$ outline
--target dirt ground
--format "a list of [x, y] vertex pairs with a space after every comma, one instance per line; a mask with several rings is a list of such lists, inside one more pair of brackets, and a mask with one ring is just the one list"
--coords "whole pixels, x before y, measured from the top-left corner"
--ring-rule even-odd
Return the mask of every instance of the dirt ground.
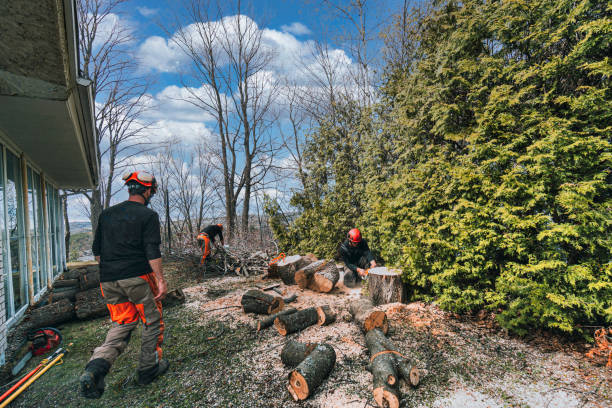
[[[314, 326], [283, 338], [273, 326], [259, 332], [254, 329], [259, 316], [244, 313], [239, 306], [242, 294], [248, 289], [280, 282], [256, 277], [210, 277], [203, 283], [194, 275], [177, 268], [170, 278], [170, 288], [183, 287], [187, 298], [186, 304], [165, 310], [166, 331], [163, 351], [171, 364], [169, 372], [149, 386], [141, 387], [135, 384], [134, 377], [140, 344], [140, 332], [136, 331], [126, 352], [118, 358], [106, 379], [106, 392], [100, 400], [84, 400], [78, 394], [78, 377], [94, 348], [101, 343], [110, 324], [106, 318], [85, 322], [74, 322], [61, 327], [69, 352], [61, 366], [54, 367], [14, 402], [12, 406], [25, 407], [259, 407], [263, 408], [322, 407], [366, 408], [376, 406], [372, 396], [372, 375], [365, 369], [369, 358], [363, 335], [354, 323], [346, 321], [341, 317], [330, 326]], [[583, 345], [572, 343], [563, 344], [559, 339], [535, 334], [526, 340], [509, 337], [496, 326], [492, 316], [483, 314], [474, 318], [461, 318], [442, 311], [434, 304], [387, 304], [381, 307], [389, 316], [391, 328], [388, 336], [402, 354], [412, 359], [421, 372], [421, 384], [416, 388], [401, 384], [401, 407], [569, 407], [612, 407], [612, 370], [593, 364], [585, 358]], [[287, 339], [312, 342], [326, 342], [334, 347], [337, 357], [336, 365], [330, 375], [308, 400], [295, 403], [286, 388], [289, 370], [280, 362], [280, 352]], [[361, 296], [361, 288], [348, 289], [341, 283], [330, 294], [321, 294], [291, 286], [279, 285], [285, 297], [295, 293], [299, 297], [291, 306], [300, 308], [328, 304], [341, 316], [347, 314], [348, 303]], [[34, 358], [24, 372], [39, 362]]]

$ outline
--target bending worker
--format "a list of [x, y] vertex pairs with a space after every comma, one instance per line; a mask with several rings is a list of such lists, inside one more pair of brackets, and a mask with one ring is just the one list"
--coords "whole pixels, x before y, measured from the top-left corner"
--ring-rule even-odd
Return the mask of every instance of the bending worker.
[[367, 274], [367, 269], [376, 267], [376, 263], [367, 243], [365, 239], [362, 238], [361, 233], [358, 228], [353, 228], [348, 232], [346, 240], [341, 243], [339, 250], [340, 256], [349, 270], [344, 277], [344, 284], [349, 287], [353, 287], [359, 281], [358, 277], [365, 278]]
[[201, 264], [203, 264], [211, 251], [211, 241], [216, 247], [215, 239], [219, 236], [221, 245], [224, 245], [224, 241], [222, 233], [223, 231], [223, 224], [212, 224], [207, 226], [198, 234], [197, 239], [199, 245], [202, 251], [202, 255]]
[[141, 385], [148, 384], [168, 370], [169, 362], [162, 358], [162, 346], [164, 327], [161, 302], [167, 292], [167, 285], [163, 275], [160, 248], [160, 226], [158, 213], [146, 207], [157, 189], [156, 177], [144, 172], [125, 173], [123, 179], [128, 188], [129, 196], [128, 200], [104, 210], [99, 217], [92, 249], [100, 268], [101, 291], [109, 309], [112, 325], [103, 344], [95, 349], [80, 378], [81, 395], [88, 398], [100, 398], [104, 391], [104, 379], [114, 361], [127, 347], [132, 332], [142, 320], [143, 325], [141, 349], [137, 373], [137, 382]]

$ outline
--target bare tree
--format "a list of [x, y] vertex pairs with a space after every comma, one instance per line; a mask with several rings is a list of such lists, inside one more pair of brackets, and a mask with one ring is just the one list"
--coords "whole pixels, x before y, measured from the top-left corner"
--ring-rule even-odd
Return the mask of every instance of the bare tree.
[[98, 159], [101, 166], [100, 184], [92, 191], [81, 191], [90, 203], [89, 215], [94, 231], [97, 226], [98, 217], [102, 210], [108, 207], [114, 194], [113, 183], [118, 173], [131, 157], [151, 147], [141, 133], [150, 125], [140, 120], [147, 105], [143, 103], [148, 87], [147, 79], [136, 77], [136, 62], [128, 52], [127, 47], [134, 39], [131, 31], [120, 23], [118, 11], [127, 0], [78, 0], [79, 42], [82, 74], [92, 80], [93, 97], [95, 101], [96, 141], [98, 145]]
[[[165, 29], [173, 41], [191, 60], [191, 67], [184, 77], [183, 84], [191, 93], [187, 100], [215, 118], [218, 143], [217, 153], [223, 178], [225, 211], [230, 240], [237, 227], [237, 207], [242, 198], [242, 229], [247, 230], [249, 222], [249, 212], [252, 189], [266, 177], [279, 146], [275, 146], [269, 130], [273, 120], [272, 105], [278, 93], [277, 80], [269, 73], [268, 69], [274, 53], [263, 45], [262, 32], [254, 21], [242, 14], [242, 4], [240, 0], [233, 3], [233, 15], [226, 16], [224, 10], [229, 9], [228, 4], [202, 0], [189, 0], [184, 5], [185, 19], [177, 18], [175, 27]], [[197, 88], [188, 86], [190, 82], [204, 86]], [[194, 21], [188, 25], [182, 24], [184, 20]]]

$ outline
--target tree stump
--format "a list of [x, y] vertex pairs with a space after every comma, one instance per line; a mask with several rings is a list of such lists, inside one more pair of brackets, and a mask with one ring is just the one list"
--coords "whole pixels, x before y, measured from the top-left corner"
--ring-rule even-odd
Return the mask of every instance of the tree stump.
[[286, 257], [278, 262], [269, 265], [268, 270], [267, 278], [281, 278], [285, 284], [289, 285], [294, 283], [294, 276], [296, 269], [297, 271], [296, 265], [299, 264], [302, 258], [300, 255], [295, 255]]
[[324, 293], [330, 292], [338, 281], [340, 276], [339, 271], [337, 267], [333, 261], [326, 264], [323, 268], [315, 272], [312, 277], [307, 287], [312, 290]]
[[315, 307], [309, 307], [311, 308], [304, 309], [292, 314], [286, 315], [282, 315], [276, 318], [274, 322], [274, 325], [280, 334], [284, 336], [301, 330], [317, 323], [318, 319], [317, 311]]
[[89, 319], [106, 316], [109, 314], [105, 299], [104, 299], [99, 288], [95, 288], [83, 291], [76, 294], [75, 310], [77, 318], [82, 319]]
[[260, 331], [264, 329], [273, 325], [276, 318], [282, 315], [286, 315], [294, 313], [298, 312], [297, 311], [297, 309], [293, 308], [289, 308], [284, 310], [267, 317], [262, 319], [257, 322], [257, 331]]
[[293, 340], [289, 340], [282, 349], [281, 354], [281, 360], [283, 364], [289, 367], [294, 367], [298, 365], [315, 349], [318, 344], [316, 343], [303, 343]]
[[349, 311], [355, 321], [362, 330], [366, 333], [375, 328], [380, 328], [385, 335], [388, 331], [389, 326], [387, 317], [385, 312], [373, 310], [374, 306], [372, 302], [368, 299], [358, 299], [350, 304]]
[[375, 306], [378, 305], [397, 302], [402, 303], [406, 303], [407, 299], [407, 293], [406, 288], [401, 279], [401, 271], [384, 267], [377, 267], [369, 270], [368, 277], [369, 281], [368, 288], [370, 294], [370, 298]]
[[336, 358], [335, 350], [329, 344], [321, 344], [316, 346], [314, 350], [289, 374], [289, 382], [288, 389], [295, 401], [303, 400], [314, 394], [315, 390], [321, 385], [331, 372], [335, 364]]
[[241, 303], [245, 313], [270, 314], [276, 313], [283, 309], [284, 305], [284, 300], [280, 297], [276, 297], [257, 290], [249, 290], [242, 296]]
[[325, 267], [327, 261], [323, 260], [319, 260], [306, 266], [295, 272], [294, 278], [297, 285], [302, 289], [306, 289], [308, 286], [315, 272]]
[[323, 306], [317, 307], [318, 320], [317, 323], [320, 326], [328, 325], [332, 323], [336, 320], [336, 315], [331, 309], [328, 305]]
[[34, 328], [51, 326], [55, 326], [61, 323], [73, 320], [75, 316], [75, 311], [74, 304], [67, 299], [62, 299], [60, 301], [32, 310], [28, 322]]
[[373, 375], [373, 395], [375, 400], [380, 407], [388, 407], [395, 408], [399, 407], [399, 399], [398, 385], [400, 377], [413, 386], [419, 385], [419, 372], [415, 367], [411, 367], [409, 361], [397, 351], [395, 346], [383, 333], [380, 329], [375, 328], [366, 333], [366, 345], [370, 353], [370, 361], [368, 369]]

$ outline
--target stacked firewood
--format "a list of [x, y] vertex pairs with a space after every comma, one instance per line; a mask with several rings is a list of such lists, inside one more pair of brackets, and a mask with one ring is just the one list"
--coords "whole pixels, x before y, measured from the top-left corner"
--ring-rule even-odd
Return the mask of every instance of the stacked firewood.
[[[100, 289], [99, 265], [90, 265], [84, 267], [72, 269], [64, 273], [62, 277], [53, 283], [53, 288], [47, 296], [38, 303], [39, 306], [31, 309], [27, 323], [32, 327], [38, 327], [53, 326], [76, 319], [87, 320], [108, 315], [108, 310]], [[161, 305], [167, 307], [184, 302], [185, 298], [183, 293], [180, 289], [169, 292]]]

